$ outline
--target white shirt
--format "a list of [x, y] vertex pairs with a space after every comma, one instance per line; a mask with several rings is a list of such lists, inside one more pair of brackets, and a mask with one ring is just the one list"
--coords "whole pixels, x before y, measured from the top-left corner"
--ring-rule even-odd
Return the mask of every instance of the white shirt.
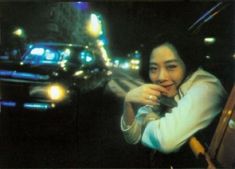
[[[167, 112], [164, 116], [160, 118], [156, 115], [155, 119], [153, 119], [153, 113], [151, 108], [147, 106], [141, 107], [138, 111], [135, 119], [131, 126], [126, 126], [122, 116], [121, 120], [121, 129], [127, 142], [134, 144], [138, 143], [140, 140], [145, 145], [151, 148], [159, 151], [164, 153], [168, 153], [176, 151], [193, 135], [200, 130], [207, 127], [212, 121], [222, 110], [224, 101], [226, 94], [225, 90], [218, 79], [213, 75], [200, 68], [192, 74], [181, 86], [179, 90], [180, 92], [174, 97], [178, 105], [171, 110], [171, 112]], [[150, 114], [150, 120], [148, 115], [146, 114]], [[146, 121], [148, 121], [146, 126]]]

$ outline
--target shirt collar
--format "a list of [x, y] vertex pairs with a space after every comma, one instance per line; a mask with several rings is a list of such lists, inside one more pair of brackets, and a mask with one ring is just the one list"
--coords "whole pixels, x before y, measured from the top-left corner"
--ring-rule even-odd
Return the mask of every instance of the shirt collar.
[[184, 96], [191, 87], [195, 81], [200, 75], [205, 76], [205, 75], [208, 76], [209, 74], [209, 73], [205, 71], [201, 68], [198, 68], [196, 71], [191, 74], [187, 76], [183, 83], [181, 85], [178, 91], [178, 93], [175, 97], [176, 102], [177, 101], [181, 99], [180, 98]]

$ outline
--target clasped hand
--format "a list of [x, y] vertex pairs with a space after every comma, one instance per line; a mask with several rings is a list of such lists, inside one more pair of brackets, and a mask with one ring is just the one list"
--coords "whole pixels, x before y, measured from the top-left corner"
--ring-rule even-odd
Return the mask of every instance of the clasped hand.
[[163, 87], [159, 85], [155, 84], [144, 84], [134, 89], [130, 90], [127, 94], [125, 98], [125, 102], [136, 103], [144, 105], [158, 105], [159, 103], [159, 98], [161, 95], [165, 95], [167, 94], [167, 90]]

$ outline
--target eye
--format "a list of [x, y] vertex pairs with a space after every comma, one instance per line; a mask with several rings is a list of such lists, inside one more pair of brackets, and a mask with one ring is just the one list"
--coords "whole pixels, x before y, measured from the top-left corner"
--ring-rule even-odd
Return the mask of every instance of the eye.
[[149, 71], [153, 73], [157, 71], [158, 69], [158, 68], [154, 66], [150, 66]]
[[170, 70], [172, 70], [178, 67], [178, 65], [174, 65], [176, 64], [172, 65], [174, 64], [171, 65], [167, 65], [167, 69]]

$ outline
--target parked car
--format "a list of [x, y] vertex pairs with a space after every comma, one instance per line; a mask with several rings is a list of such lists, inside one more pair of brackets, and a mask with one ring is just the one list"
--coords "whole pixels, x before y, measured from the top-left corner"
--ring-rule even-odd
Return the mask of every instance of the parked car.
[[50, 43], [41, 42], [31, 44], [19, 62], [13, 62], [9, 63], [5, 62], [0, 63], [0, 96], [1, 114], [14, 114], [15, 122], [15, 127], [17, 123], [33, 123], [37, 122], [41, 125], [48, 124], [67, 124], [75, 121], [79, 108], [79, 98], [80, 98], [90, 92], [102, 92], [110, 78], [111, 73], [105, 64], [101, 56], [91, 48], [87, 46], [83, 46], [71, 44], [57, 43], [52, 42]]

